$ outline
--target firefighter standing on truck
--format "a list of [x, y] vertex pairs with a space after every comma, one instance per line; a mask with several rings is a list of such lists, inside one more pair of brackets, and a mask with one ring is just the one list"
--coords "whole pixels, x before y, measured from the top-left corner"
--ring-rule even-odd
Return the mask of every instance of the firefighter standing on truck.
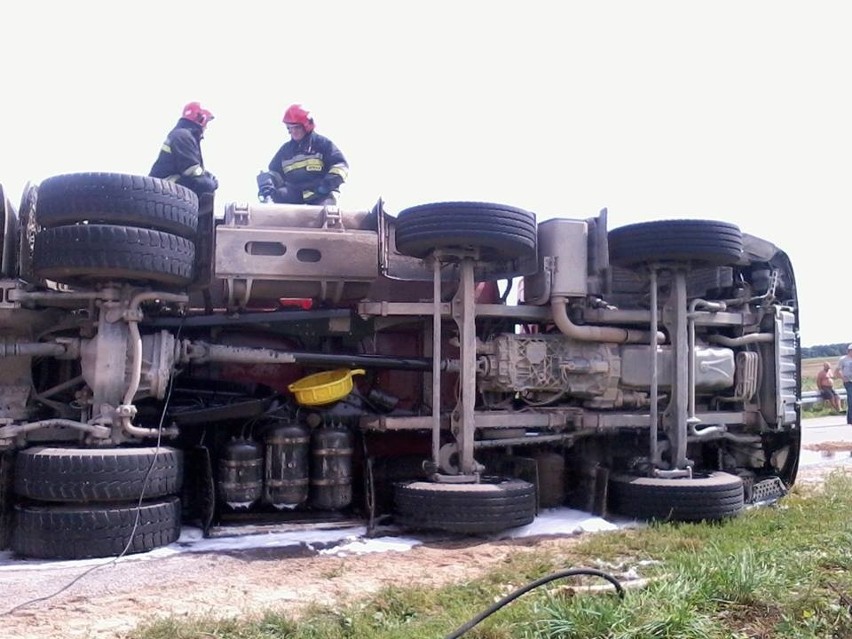
[[348, 172], [348, 164], [343, 154], [332, 141], [316, 132], [314, 120], [309, 111], [299, 104], [292, 104], [285, 112], [283, 120], [291, 137], [278, 151], [269, 164], [267, 172], [258, 174], [259, 197], [278, 203], [324, 205], [336, 205], [340, 187], [346, 179]]
[[184, 107], [180, 118], [163, 143], [159, 154], [149, 173], [149, 176], [166, 179], [188, 188], [196, 193], [200, 200], [203, 194], [212, 194], [218, 187], [218, 181], [211, 173], [205, 170], [200, 145], [208, 122], [214, 118], [213, 114], [201, 106], [199, 102], [190, 102]]

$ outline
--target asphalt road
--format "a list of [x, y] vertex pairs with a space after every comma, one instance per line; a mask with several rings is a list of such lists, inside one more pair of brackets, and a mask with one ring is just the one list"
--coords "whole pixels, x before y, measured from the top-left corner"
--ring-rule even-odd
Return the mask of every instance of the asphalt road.
[[[846, 424], [845, 415], [830, 416], [806, 419], [802, 421], [802, 442], [803, 448], [800, 460], [800, 467], [824, 464], [852, 464], [852, 425]], [[846, 442], [849, 446], [842, 446]]]

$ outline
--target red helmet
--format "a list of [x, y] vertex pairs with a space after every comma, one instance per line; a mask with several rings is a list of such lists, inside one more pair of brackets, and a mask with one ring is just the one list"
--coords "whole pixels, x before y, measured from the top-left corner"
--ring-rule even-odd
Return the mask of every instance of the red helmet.
[[313, 131], [315, 125], [312, 117], [309, 111], [299, 104], [292, 104], [285, 112], [282, 121], [286, 124], [297, 124], [303, 126], [307, 133]]
[[190, 102], [184, 106], [181, 117], [195, 123], [199, 124], [204, 130], [208, 122], [214, 118], [213, 114], [209, 111], [201, 107], [200, 102]]

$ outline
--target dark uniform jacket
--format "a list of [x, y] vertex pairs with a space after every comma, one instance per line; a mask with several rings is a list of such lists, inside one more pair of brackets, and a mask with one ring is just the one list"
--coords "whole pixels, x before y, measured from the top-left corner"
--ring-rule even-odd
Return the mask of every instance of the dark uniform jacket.
[[218, 188], [218, 183], [215, 177], [204, 169], [200, 145], [203, 134], [202, 126], [188, 120], [181, 118], [175, 127], [171, 130], [162, 146], [159, 154], [149, 173], [153, 177], [163, 178], [175, 182], [192, 190], [200, 196], [204, 193], [211, 193]]
[[273, 200], [289, 203], [317, 204], [334, 202], [338, 191], [348, 174], [348, 165], [342, 153], [331, 140], [315, 132], [310, 132], [300, 141], [290, 140], [279, 149], [269, 164], [268, 170], [275, 175], [277, 184], [283, 184], [284, 188], [279, 190]]

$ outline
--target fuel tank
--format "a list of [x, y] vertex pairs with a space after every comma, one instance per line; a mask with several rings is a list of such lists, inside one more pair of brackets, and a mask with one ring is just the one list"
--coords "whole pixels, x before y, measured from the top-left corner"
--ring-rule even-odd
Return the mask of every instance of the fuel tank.
[[308, 468], [309, 462], [310, 430], [307, 426], [295, 423], [276, 426], [267, 432], [265, 439], [266, 450], [265, 455], [264, 485], [263, 500], [277, 509], [292, 509], [306, 501], [308, 496], [309, 480]]
[[352, 500], [352, 471], [353, 437], [349, 431], [341, 428], [323, 426], [315, 430], [312, 437], [311, 451], [312, 457], [310, 487], [310, 503], [315, 508], [325, 510], [336, 510], [348, 506]]
[[248, 509], [261, 497], [263, 480], [263, 458], [261, 446], [257, 442], [241, 438], [235, 438], [227, 443], [219, 459], [217, 489], [220, 501], [235, 510]]

